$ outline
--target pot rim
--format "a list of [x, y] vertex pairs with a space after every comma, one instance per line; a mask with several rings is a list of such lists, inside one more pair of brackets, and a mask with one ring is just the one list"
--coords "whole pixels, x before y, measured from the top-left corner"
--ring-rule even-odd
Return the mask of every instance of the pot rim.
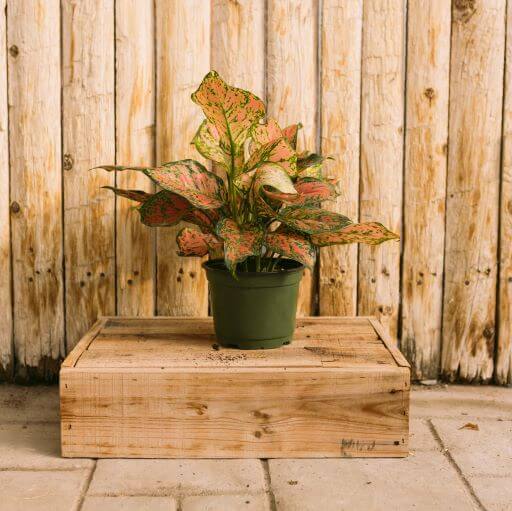
[[[296, 273], [305, 270], [305, 265], [292, 259], [284, 259], [298, 266], [295, 267], [282, 269], [278, 271], [268, 272], [269, 271], [259, 272], [252, 271], [244, 272], [237, 271], [236, 273], [237, 277], [252, 276], [250, 277], [265, 276], [272, 276]], [[224, 259], [211, 259], [202, 263], [202, 267], [207, 271], [213, 271], [221, 273], [230, 273], [225, 264]], [[222, 263], [222, 267], [216, 266]]]

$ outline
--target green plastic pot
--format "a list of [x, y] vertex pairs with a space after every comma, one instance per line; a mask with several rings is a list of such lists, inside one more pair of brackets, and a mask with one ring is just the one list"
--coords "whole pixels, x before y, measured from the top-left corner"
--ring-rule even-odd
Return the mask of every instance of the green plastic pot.
[[291, 342], [295, 328], [296, 312], [299, 286], [305, 267], [296, 261], [288, 260], [281, 260], [279, 271], [273, 272], [237, 272], [237, 280], [229, 273], [222, 260], [212, 260], [203, 263], [210, 286], [210, 298], [216, 336], [220, 344], [241, 349], [265, 349], [276, 348]]

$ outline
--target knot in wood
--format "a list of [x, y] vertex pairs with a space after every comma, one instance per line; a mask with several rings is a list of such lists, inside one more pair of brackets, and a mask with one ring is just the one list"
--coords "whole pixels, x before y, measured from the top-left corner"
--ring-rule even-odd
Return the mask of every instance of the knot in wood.
[[63, 155], [63, 166], [64, 170], [71, 170], [73, 167], [74, 161], [71, 155], [67, 153]]
[[11, 204], [10, 208], [12, 213], [16, 214], [19, 213], [21, 208], [20, 207], [19, 203], [15, 201], [14, 200]]
[[9, 51], [10, 55], [14, 58], [16, 58], [19, 54], [19, 49], [16, 45], [12, 45], [11, 47], [10, 45]]

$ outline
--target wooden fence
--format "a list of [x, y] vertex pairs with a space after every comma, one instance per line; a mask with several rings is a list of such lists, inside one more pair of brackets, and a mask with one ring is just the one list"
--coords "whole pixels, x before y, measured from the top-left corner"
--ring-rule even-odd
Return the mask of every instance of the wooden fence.
[[283, 123], [303, 121], [300, 145], [335, 156], [329, 172], [340, 179], [341, 198], [329, 206], [359, 220], [377, 219], [401, 233], [401, 243], [388, 243], [377, 248], [352, 246], [323, 249], [316, 271], [304, 280], [300, 301], [300, 314], [379, 316], [400, 339], [402, 349], [414, 365], [416, 378], [512, 383], [512, 1], [501, 0], [348, 0], [0, 0], [0, 378], [20, 381], [53, 380], [61, 360], [99, 314], [146, 315], [207, 315], [207, 285], [198, 261], [175, 256], [174, 228], [151, 231], [141, 225], [128, 203], [99, 188], [108, 185], [148, 188], [147, 180], [135, 175], [87, 171], [99, 163], [152, 163], [195, 156], [189, 143], [202, 115], [189, 96], [209, 69], [215, 69], [229, 82], [254, 91], [267, 101], [269, 114]]

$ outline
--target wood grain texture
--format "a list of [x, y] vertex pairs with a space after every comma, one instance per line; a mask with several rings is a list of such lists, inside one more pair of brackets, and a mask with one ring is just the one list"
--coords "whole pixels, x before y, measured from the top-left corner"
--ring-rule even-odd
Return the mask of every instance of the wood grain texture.
[[[301, 122], [304, 127], [299, 131], [298, 142], [298, 151], [307, 149], [314, 152], [317, 148], [317, 88], [317, 74], [318, 66], [317, 52], [318, 46], [317, 41], [318, 3], [314, 0], [268, 0], [267, 25], [267, 92], [268, 116], [276, 118], [281, 126]], [[300, 288], [298, 307], [298, 315], [308, 315], [313, 313], [316, 307], [315, 301], [316, 289], [315, 274], [306, 269]]]
[[14, 332], [17, 379], [21, 381], [53, 380], [57, 375], [60, 358], [64, 356], [62, 248], [62, 206], [60, 102], [61, 77], [60, 72], [60, 13], [58, 0], [24, 0], [8, 2], [7, 17], [9, 58], [8, 69], [10, 167], [11, 177], [10, 190], [11, 200], [12, 252], [14, 307]]
[[[199, 85], [204, 75], [210, 70], [210, 5], [208, 0], [192, 0], [186, 4], [178, 0], [156, 0], [157, 37], [157, 163], [199, 157], [190, 143], [203, 117], [200, 108], [191, 101], [190, 97]], [[180, 227], [173, 228], [159, 228], [157, 235], [157, 314], [198, 316], [207, 315], [208, 309], [207, 281], [199, 259], [178, 257], [175, 237]], [[171, 38], [170, 35], [179, 33], [181, 37]]]
[[[298, 339], [289, 346], [276, 350], [242, 352], [234, 349], [212, 347], [213, 324], [211, 319], [173, 318], [138, 319], [106, 318], [88, 333], [65, 362], [60, 374], [62, 450], [64, 456], [186, 458], [329, 457], [400, 457], [408, 454], [409, 368], [394, 344], [379, 338], [375, 326], [382, 328], [373, 318], [306, 318], [298, 320]], [[351, 330], [370, 333], [374, 338], [366, 340], [352, 338]]]
[[[155, 141], [154, 134], [155, 112], [155, 76], [154, 19], [153, 0], [117, 0], [115, 9], [116, 39], [116, 163], [122, 165], [153, 165], [155, 158]], [[116, 224], [117, 306], [118, 313], [124, 315], [153, 315], [155, 308], [155, 277], [154, 273], [155, 245], [155, 231], [143, 225], [132, 201], [119, 198], [116, 201]], [[154, 187], [146, 176], [136, 172], [120, 172], [117, 176], [117, 187], [127, 189], [138, 189], [151, 192]]]
[[[323, 204], [325, 208], [331, 209], [347, 216], [354, 221], [358, 221], [359, 176], [361, 66], [362, 16], [363, 0], [324, 0], [322, 18], [321, 121], [321, 154], [333, 156], [336, 161], [326, 163], [326, 174], [339, 179], [338, 186], [340, 195], [335, 202]], [[357, 311], [357, 262], [358, 246], [353, 245], [326, 247], [320, 250], [319, 277], [319, 307], [321, 315], [355, 315]]]
[[83, 1], [70, 0], [62, 2], [63, 66], [63, 109], [62, 113], [64, 166], [64, 239], [66, 282], [66, 334], [67, 348], [71, 349], [96, 319], [99, 314], [115, 314], [115, 202], [111, 191], [100, 189], [105, 185], [114, 185], [114, 175], [101, 170], [89, 171], [92, 167], [103, 164], [112, 164], [115, 160], [114, 55], [114, 2], [98, 0]]
[[217, 71], [226, 82], [251, 91], [262, 99], [265, 99], [265, 0], [239, 0], [235, 3], [231, 0], [212, 0], [211, 67]]
[[[360, 222], [378, 220], [399, 234], [401, 230], [404, 89], [403, 85], [404, 33], [404, 0], [368, 0], [364, 2], [363, 19], [361, 129]], [[377, 315], [396, 338], [399, 300], [400, 243], [390, 242], [379, 246], [359, 245], [358, 314]]]
[[6, 15], [6, 0], [0, 0], [0, 134], [0, 190], [3, 190], [0, 194], [0, 310], [3, 311], [0, 317], [0, 381], [10, 379], [13, 371], [13, 339], [11, 281], [11, 265], [9, 197], [9, 164], [7, 78]]
[[434, 0], [427, 10], [420, 0], [410, 0], [408, 6], [407, 79], [404, 203], [404, 242], [402, 270], [402, 304], [401, 347], [408, 358], [413, 362], [415, 379], [437, 379], [441, 353], [444, 246], [448, 128], [448, 107], [450, 52], [450, 26], [451, 8], [450, 3], [443, 0]]
[[500, 384], [512, 384], [512, 378], [512, 2], [508, 2], [506, 17], [506, 46], [505, 89], [504, 93], [502, 154], [501, 192], [499, 259], [498, 332], [496, 356], [495, 377], [496, 382]]
[[498, 208], [501, 124], [502, 110], [504, 49], [505, 3], [501, 0], [490, 0], [476, 3], [455, 2], [453, 7], [451, 53], [449, 151], [447, 189], [447, 213], [445, 279], [443, 325], [442, 374], [450, 382], [458, 378], [465, 381], [486, 382], [493, 376], [497, 273]]

